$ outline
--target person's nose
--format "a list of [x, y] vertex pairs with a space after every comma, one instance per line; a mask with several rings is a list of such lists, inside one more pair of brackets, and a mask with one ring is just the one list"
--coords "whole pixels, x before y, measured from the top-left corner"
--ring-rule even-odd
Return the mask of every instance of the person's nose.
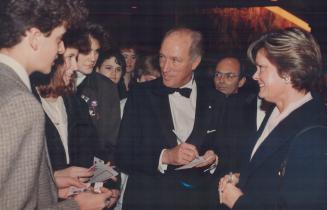
[[76, 60], [74, 60], [71, 65], [72, 72], [74, 72], [78, 70], [78, 65]]
[[164, 73], [169, 71], [170, 65], [168, 60], [163, 60], [165, 61], [161, 61], [160, 65], [161, 63], [160, 67], [161, 66], [162, 73], [163, 71]]
[[117, 71], [116, 69], [113, 69], [112, 74], [115, 78], [116, 77]]
[[92, 62], [95, 62], [97, 57], [97, 53], [95, 52], [91, 52], [90, 58]]
[[220, 83], [224, 83], [225, 81], [225, 75], [222, 75], [218, 77], [218, 82]]
[[63, 54], [65, 52], [65, 48], [63, 40], [62, 42], [61, 40], [58, 46], [58, 54]]
[[255, 79], [257, 81], [259, 78], [259, 70], [257, 69], [255, 73], [254, 73], [252, 77], [254, 81]]
[[129, 58], [129, 57], [125, 60], [127, 61], [127, 65], [132, 65], [132, 58]]

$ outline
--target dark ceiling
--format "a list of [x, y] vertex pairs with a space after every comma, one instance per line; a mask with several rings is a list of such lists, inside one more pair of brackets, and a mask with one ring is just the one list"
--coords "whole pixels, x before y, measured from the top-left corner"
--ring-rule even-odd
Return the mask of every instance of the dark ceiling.
[[195, 17], [198, 11], [205, 9], [229, 7], [238, 7], [236, 8], [259, 6], [280, 6], [308, 22], [312, 29], [312, 32], [320, 43], [324, 52], [327, 47], [327, 18], [327, 0], [248, 0], [86, 0], [89, 8], [91, 19], [104, 25], [108, 28], [117, 42], [122, 39], [130, 39], [142, 43], [140, 44], [157, 45], [160, 40], [163, 33], [176, 22], [177, 15], [188, 15], [189, 22], [192, 22], [192, 17], [198, 21], [198, 26], [207, 24], [201, 19]]

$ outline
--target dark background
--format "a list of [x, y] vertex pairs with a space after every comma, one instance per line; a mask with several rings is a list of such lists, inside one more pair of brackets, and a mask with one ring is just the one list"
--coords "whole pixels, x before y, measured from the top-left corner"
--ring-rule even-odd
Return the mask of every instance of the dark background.
[[[208, 64], [215, 53], [224, 53], [229, 43], [212, 44], [222, 35], [212, 23], [216, 20], [206, 12], [215, 8], [241, 8], [271, 6], [279, 6], [304, 20], [310, 25], [313, 34], [320, 44], [324, 58], [327, 50], [327, 1], [319, 0], [280, 0], [276, 1], [262, 0], [178, 0], [174, 1], [170, 0], [87, 0], [88, 7], [90, 8], [90, 20], [100, 23], [109, 31], [113, 40], [113, 44], [119, 46], [120, 43], [130, 41], [134, 42], [142, 48], [151, 48], [155, 50], [159, 49], [161, 40], [164, 33], [170, 28], [174, 26], [187, 26], [201, 31], [205, 39], [206, 61]], [[237, 40], [242, 40], [242, 42], [238, 42], [238, 48], [231, 46], [231, 51], [237, 50], [243, 54], [250, 41], [244, 37], [254, 36], [251, 27], [238, 34]], [[257, 19], [258, 23], [263, 20], [259, 17]], [[323, 58], [324, 66], [326, 62]]]

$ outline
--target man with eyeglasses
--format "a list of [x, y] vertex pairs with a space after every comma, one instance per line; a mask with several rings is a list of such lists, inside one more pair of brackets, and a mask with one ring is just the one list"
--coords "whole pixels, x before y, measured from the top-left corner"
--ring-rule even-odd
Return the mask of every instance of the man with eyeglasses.
[[246, 101], [249, 95], [246, 91], [240, 91], [240, 88], [244, 86], [246, 79], [242, 69], [241, 58], [233, 54], [231, 55], [227, 55], [219, 59], [216, 65], [214, 77], [213, 79], [215, 88], [217, 91], [217, 106], [221, 112], [219, 121], [219, 125], [217, 137], [217, 141], [220, 149], [219, 154], [220, 161], [218, 168], [220, 173], [238, 172], [241, 165], [243, 155], [243, 151], [247, 144], [248, 144], [246, 140], [252, 131], [249, 126], [252, 124], [247, 112], [250, 111], [250, 116], [254, 115], [251, 110], [247, 110], [247, 103]]
[[[257, 108], [257, 100], [261, 100], [257, 98], [257, 94], [256, 90], [241, 90], [247, 80], [242, 68], [241, 58], [236, 55], [228, 55], [218, 60], [215, 70], [214, 80], [214, 84], [217, 91], [217, 105], [221, 112], [219, 122], [219, 128], [217, 128], [217, 141], [220, 149], [219, 154], [219, 172], [221, 173], [238, 172], [244, 159], [244, 152], [249, 143], [248, 140], [251, 135], [255, 133], [265, 113], [260, 106]], [[260, 118], [260, 122], [258, 122], [258, 118]]]
[[216, 66], [215, 70], [214, 83], [216, 89], [226, 95], [226, 96], [237, 93], [239, 88], [240, 88], [244, 85], [246, 81], [246, 77], [242, 74], [241, 67], [241, 65], [239, 59], [235, 57], [226, 57], [221, 59], [220, 59]]

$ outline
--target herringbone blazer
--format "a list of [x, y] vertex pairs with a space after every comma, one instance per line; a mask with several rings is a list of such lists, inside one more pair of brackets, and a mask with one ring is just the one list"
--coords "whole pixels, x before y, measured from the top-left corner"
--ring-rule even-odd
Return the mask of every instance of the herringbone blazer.
[[77, 203], [72, 200], [58, 203], [57, 190], [54, 182], [46, 148], [46, 142], [44, 138], [44, 113], [40, 104], [20, 79], [16, 73], [7, 65], [0, 63], [0, 209], [8, 209], [12, 210], [27, 209], [78, 209]]

